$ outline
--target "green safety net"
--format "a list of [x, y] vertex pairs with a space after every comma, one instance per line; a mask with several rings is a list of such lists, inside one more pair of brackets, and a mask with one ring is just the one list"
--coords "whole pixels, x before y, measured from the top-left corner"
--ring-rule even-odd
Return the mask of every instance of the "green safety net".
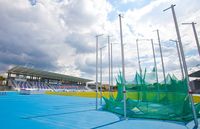
[[[146, 75], [146, 69], [143, 74], [141, 71], [140, 74], [136, 72], [135, 76], [132, 82], [128, 84], [125, 80], [126, 96], [126, 107], [127, 117], [134, 118], [146, 118], [151, 119], [168, 120], [184, 122], [188, 122], [193, 119], [193, 115], [191, 105], [191, 103], [188, 92], [187, 79], [179, 80], [173, 75], [167, 75], [166, 82], [159, 82], [161, 83], [151, 82], [152, 83], [147, 82], [148, 78], [152, 78], [153, 74], [149, 76]], [[124, 106], [123, 83], [123, 78], [120, 72], [117, 79], [116, 79], [118, 91], [116, 98], [112, 96], [112, 95], [108, 98], [103, 97], [105, 102], [103, 109], [117, 114], [124, 115]], [[200, 103], [196, 103], [195, 106], [197, 117], [200, 117]]]

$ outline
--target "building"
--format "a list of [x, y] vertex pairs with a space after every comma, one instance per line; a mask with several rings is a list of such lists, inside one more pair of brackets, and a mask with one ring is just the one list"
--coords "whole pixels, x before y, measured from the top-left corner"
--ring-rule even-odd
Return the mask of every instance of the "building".
[[194, 93], [199, 93], [200, 95], [200, 70], [196, 70], [198, 71], [192, 72], [193, 73], [189, 74], [189, 77], [194, 78], [194, 80], [190, 81], [190, 85], [191, 89]]
[[62, 86], [61, 90], [62, 89], [65, 89], [67, 86], [70, 87], [74, 86], [85, 87], [87, 82], [93, 81], [88, 79], [77, 77], [61, 74], [45, 71], [26, 67], [18, 66], [12, 68], [7, 71], [7, 78], [6, 85], [12, 87], [12, 86], [17, 87], [23, 87], [23, 86], [20, 85], [25, 85], [24, 87], [34, 87], [46, 88], [50, 87], [57, 88]]

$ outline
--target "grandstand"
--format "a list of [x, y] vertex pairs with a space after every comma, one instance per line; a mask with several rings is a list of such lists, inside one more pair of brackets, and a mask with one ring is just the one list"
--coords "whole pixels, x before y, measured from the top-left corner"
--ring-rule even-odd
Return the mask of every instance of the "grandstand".
[[67, 91], [71, 92], [78, 91], [90, 91], [92, 90], [87, 87], [86, 88], [86, 83], [92, 81], [92, 80], [76, 77], [67, 75], [50, 72], [36, 69], [19, 66], [17, 66], [8, 70], [7, 82], [6, 83], [8, 87], [9, 85], [12, 89], [17, 90], [40, 90], [47, 91], [45, 90], [62, 91]]
[[190, 82], [190, 86], [193, 92], [199, 94], [200, 94], [200, 70], [197, 70], [189, 74], [189, 78], [190, 77], [195, 79]]

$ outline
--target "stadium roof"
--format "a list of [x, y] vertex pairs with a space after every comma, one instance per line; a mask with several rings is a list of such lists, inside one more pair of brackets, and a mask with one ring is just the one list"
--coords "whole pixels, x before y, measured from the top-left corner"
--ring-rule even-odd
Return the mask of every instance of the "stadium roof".
[[15, 74], [19, 74], [23, 75], [32, 76], [46, 78], [54, 80], [72, 81], [73, 82], [82, 82], [84, 83], [92, 81], [92, 80], [76, 77], [62, 74], [61, 74], [50, 72], [45, 71], [31, 68], [24, 67], [20, 66], [15, 66], [17, 67], [14, 67], [9, 70], [8, 69], [8, 73]]
[[189, 73], [189, 77], [200, 77], [200, 70], [194, 72], [190, 74]]

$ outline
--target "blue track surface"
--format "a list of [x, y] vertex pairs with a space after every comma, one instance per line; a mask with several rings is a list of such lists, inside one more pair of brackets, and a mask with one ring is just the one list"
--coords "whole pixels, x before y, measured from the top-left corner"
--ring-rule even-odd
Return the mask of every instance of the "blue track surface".
[[111, 113], [99, 110], [99, 111], [94, 110], [95, 108], [95, 99], [88, 98], [74, 97], [57, 96], [49, 95], [20, 95], [15, 92], [11, 92], [4, 96], [0, 96], [0, 129], [92, 129], [90, 128], [97, 129], [129, 129], [173, 129], [186, 129], [185, 125], [160, 121], [146, 120], [120, 120], [119, 116]]

